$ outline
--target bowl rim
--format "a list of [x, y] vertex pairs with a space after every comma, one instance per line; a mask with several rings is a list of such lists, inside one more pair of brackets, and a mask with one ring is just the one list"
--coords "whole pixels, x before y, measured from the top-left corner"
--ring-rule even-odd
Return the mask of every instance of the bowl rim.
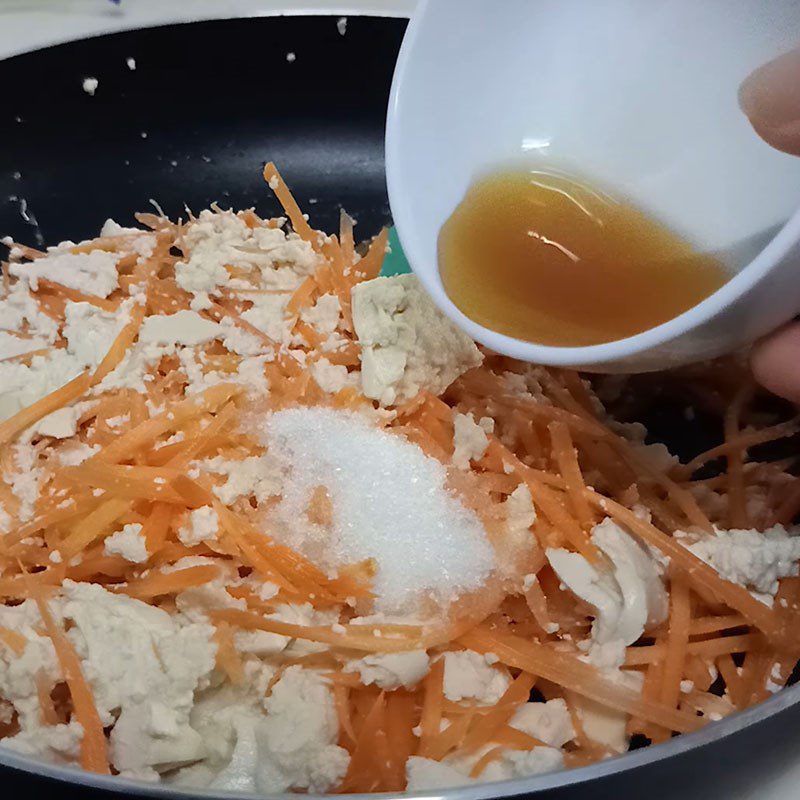
[[[736, 734], [752, 725], [777, 715], [800, 702], [800, 684], [783, 689], [763, 702], [693, 732], [681, 735], [664, 742], [623, 754], [586, 766], [500, 782], [474, 784], [433, 791], [404, 792], [395, 795], [357, 794], [336, 795], [347, 800], [373, 800], [377, 797], [441, 800], [486, 800], [490, 798], [527, 795], [584, 783], [614, 774], [624, 773], [677, 756], [685, 752], [710, 745]], [[0, 745], [0, 766], [82, 787], [142, 797], [165, 798], [206, 798], [213, 800], [288, 800], [299, 796], [292, 793], [263, 793], [209, 790], [165, 784], [154, 784], [116, 776], [95, 774], [74, 766], [53, 764], [26, 756]], [[378, 0], [355, 11], [347, 4], [329, 3], [326, 11], [313, 5], [306, 10], [294, 8], [290, 12], [273, 9], [266, 10], [255, 0], [251, 14], [242, 9], [238, 15], [181, 17], [171, 21], [159, 20], [147, 27], [160, 27], [218, 19], [280, 16], [289, 12], [293, 16], [343, 14], [392, 18], [406, 18], [407, 0]], [[10, 54], [11, 58], [57, 44], [109, 35], [130, 28], [116, 28], [55, 42]], [[306, 794], [308, 800], [327, 800], [334, 795]], [[795, 217], [800, 227], [800, 212]], [[146, 27], [137, 23], [130, 27]]]
[[396, 121], [402, 113], [405, 95], [403, 90], [424, 15], [432, 0], [418, 0], [418, 4], [409, 24], [397, 59], [387, 113], [386, 136], [386, 178], [393, 218], [408, 263], [436, 304], [453, 322], [482, 344], [499, 353], [525, 361], [556, 366], [599, 365], [635, 357], [669, 342], [711, 321], [749, 292], [780, 263], [800, 240], [800, 206], [786, 221], [757, 255], [721, 287], [698, 304], [668, 321], [633, 336], [596, 345], [575, 347], [548, 346], [502, 334], [476, 322], [464, 314], [453, 302], [444, 289], [436, 263], [426, 256], [409, 200], [413, 196], [401, 163], [402, 138]]

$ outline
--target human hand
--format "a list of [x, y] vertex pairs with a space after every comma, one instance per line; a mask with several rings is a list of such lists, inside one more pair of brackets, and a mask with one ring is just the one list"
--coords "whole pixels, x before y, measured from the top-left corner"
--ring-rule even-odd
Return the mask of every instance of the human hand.
[[[760, 67], [743, 82], [739, 92], [739, 103], [755, 130], [768, 144], [786, 153], [800, 156], [800, 48], [786, 54]], [[751, 366], [755, 379], [771, 392], [800, 404], [800, 322], [791, 322], [755, 345], [751, 355]]]

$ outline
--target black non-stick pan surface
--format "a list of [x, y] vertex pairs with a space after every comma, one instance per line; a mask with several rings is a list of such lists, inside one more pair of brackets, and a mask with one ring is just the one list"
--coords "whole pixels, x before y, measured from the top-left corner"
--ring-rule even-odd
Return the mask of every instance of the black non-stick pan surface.
[[[107, 216], [129, 224], [135, 210], [149, 210], [152, 197], [174, 218], [184, 213], [184, 204], [198, 211], [214, 201], [237, 208], [253, 206], [266, 215], [279, 210], [259, 174], [265, 160], [275, 160], [317, 228], [336, 230], [341, 205], [358, 219], [358, 234], [365, 239], [390, 220], [383, 169], [383, 127], [392, 70], [405, 26], [403, 20], [350, 17], [345, 36], [340, 36], [333, 17], [276, 17], [199, 23], [128, 32], [66, 44], [0, 62], [0, 234], [33, 245], [94, 236]], [[800, 708], [790, 702], [800, 690], [796, 686], [772, 701], [695, 735], [587, 769], [497, 788], [469, 787], [450, 796], [465, 799], [528, 793], [551, 800], [586, 800], [606, 797], [657, 800], [754, 800], [764, 775], [780, 770], [800, 755]], [[84, 800], [123, 795], [0, 766], [2, 796]], [[94, 97], [81, 90], [84, 77], [96, 77], [100, 84]], [[699, 451], [710, 432], [699, 428], [691, 438]], [[673, 423], [663, 415], [655, 422], [666, 436]], [[160, 789], [141, 786], [124, 794], [143, 794]], [[125, 63], [129, 57], [137, 62], [133, 72]], [[0, 748], [0, 763], [9, 761]]]
[[[383, 164], [384, 117], [392, 70], [406, 22], [398, 19], [350, 18], [344, 36], [338, 32], [335, 17], [276, 17], [265, 19], [213, 21], [126, 32], [62, 45], [0, 61], [0, 233], [34, 246], [40, 236], [47, 244], [96, 235], [107, 216], [125, 224], [136, 210], [153, 210], [148, 200], [155, 199], [173, 219], [184, 213], [184, 204], [198, 211], [216, 200], [222, 207], [255, 207], [266, 212], [279, 211], [260, 175], [264, 161], [274, 159], [316, 227], [337, 231], [340, 204], [356, 217], [361, 238], [373, 235], [389, 218]], [[83, 91], [82, 80], [91, 76], [100, 80], [94, 97]], [[127, 58], [135, 58], [136, 70], [128, 69]]]

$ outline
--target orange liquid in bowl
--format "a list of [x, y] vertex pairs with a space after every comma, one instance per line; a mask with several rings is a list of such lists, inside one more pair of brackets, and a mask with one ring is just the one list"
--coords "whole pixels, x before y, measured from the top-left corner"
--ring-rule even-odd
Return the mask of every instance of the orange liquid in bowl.
[[538, 170], [501, 171], [474, 183], [438, 235], [439, 266], [446, 293], [467, 316], [486, 327], [513, 337], [550, 346], [586, 346], [622, 339], [662, 324], [698, 304], [728, 281], [729, 274], [715, 257], [697, 252], [692, 245], [632, 205], [613, 198], [562, 172]]

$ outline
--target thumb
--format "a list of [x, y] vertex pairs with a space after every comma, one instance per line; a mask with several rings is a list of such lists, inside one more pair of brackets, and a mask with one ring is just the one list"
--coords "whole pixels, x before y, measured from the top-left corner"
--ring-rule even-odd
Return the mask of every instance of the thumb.
[[754, 346], [751, 356], [751, 366], [754, 377], [764, 387], [775, 394], [800, 405], [800, 323], [789, 323], [759, 342]]
[[739, 104], [758, 135], [775, 148], [794, 155], [800, 155], [800, 48], [783, 55], [761, 66], [745, 79], [739, 90]]

